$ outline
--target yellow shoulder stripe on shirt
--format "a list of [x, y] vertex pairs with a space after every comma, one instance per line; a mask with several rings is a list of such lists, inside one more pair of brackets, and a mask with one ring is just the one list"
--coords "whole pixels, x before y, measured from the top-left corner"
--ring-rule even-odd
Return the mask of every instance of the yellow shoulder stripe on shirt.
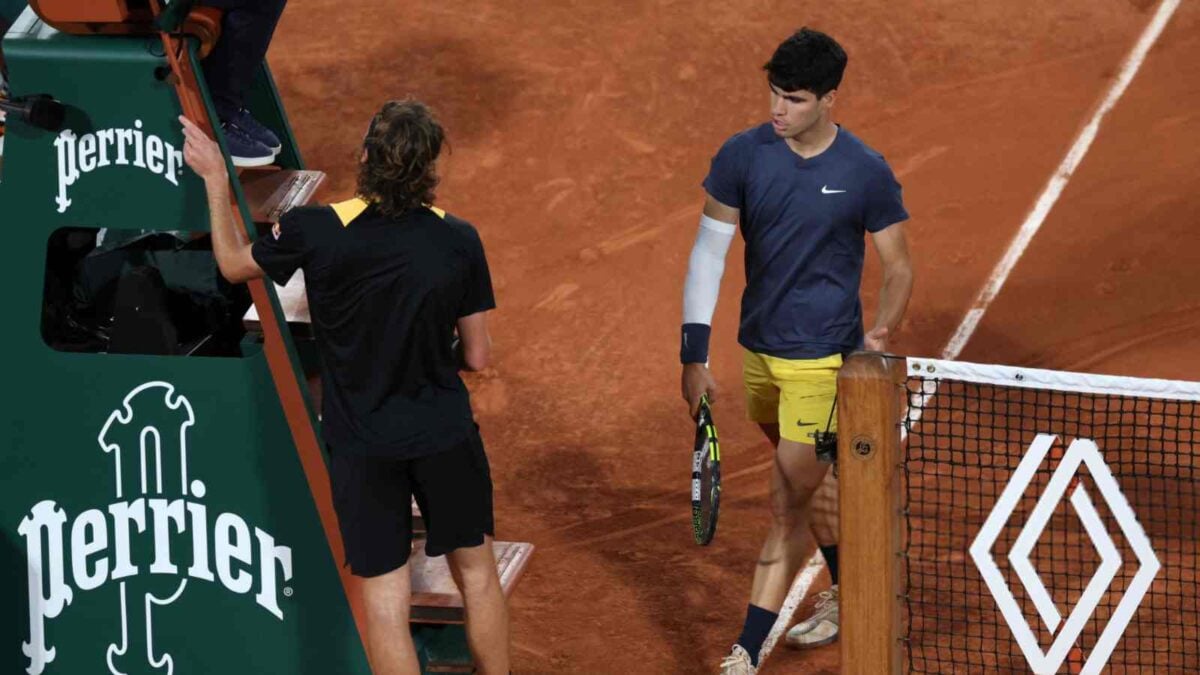
[[335, 212], [343, 226], [346, 227], [368, 207], [369, 203], [362, 199], [357, 197], [352, 199], [330, 205]]
[[[329, 205], [335, 212], [343, 226], [346, 227], [365, 210], [369, 206], [369, 202], [359, 197], [338, 203]], [[427, 207], [440, 218], [445, 219], [446, 213], [444, 210], [428, 204]]]

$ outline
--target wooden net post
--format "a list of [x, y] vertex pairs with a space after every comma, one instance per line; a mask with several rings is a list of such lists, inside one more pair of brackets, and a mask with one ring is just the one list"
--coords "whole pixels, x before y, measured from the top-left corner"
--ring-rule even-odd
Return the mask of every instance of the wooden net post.
[[840, 564], [840, 627], [841, 673], [871, 675], [901, 672], [903, 655], [901, 601], [903, 564], [900, 556], [902, 524], [901, 502], [902, 486], [900, 427], [904, 400], [905, 360], [874, 353], [857, 353], [848, 357], [838, 377], [838, 455], [840, 518], [839, 554]]

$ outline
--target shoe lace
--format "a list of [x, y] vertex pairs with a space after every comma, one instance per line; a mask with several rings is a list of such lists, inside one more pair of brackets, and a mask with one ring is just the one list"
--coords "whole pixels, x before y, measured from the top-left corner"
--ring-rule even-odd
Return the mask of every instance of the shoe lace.
[[833, 589], [822, 591], [818, 594], [818, 599], [815, 605], [815, 609], [822, 610], [834, 605], [837, 601], [838, 595], [837, 591]]
[[232, 121], [234, 124], [248, 130], [262, 126], [251, 114], [247, 108], [240, 108], [237, 112]]
[[228, 122], [222, 126], [227, 138], [233, 137], [237, 140], [248, 144], [257, 143], [248, 130], [234, 123]]
[[721, 668], [728, 668], [736, 665], [749, 664], [750, 662], [748, 654], [743, 650], [735, 650], [725, 657], [721, 663]]

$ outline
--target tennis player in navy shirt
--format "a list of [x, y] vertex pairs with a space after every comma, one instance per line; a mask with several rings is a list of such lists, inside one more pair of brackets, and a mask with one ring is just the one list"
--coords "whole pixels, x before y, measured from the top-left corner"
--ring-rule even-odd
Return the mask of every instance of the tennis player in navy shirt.
[[[847, 60], [844, 49], [828, 35], [805, 28], [785, 39], [765, 66], [770, 92], [770, 121], [734, 135], [719, 149], [703, 184], [707, 197], [685, 284], [681, 355], [682, 393], [694, 417], [702, 394], [716, 399], [716, 384], [707, 366], [710, 328], [728, 247], [739, 226], [745, 242], [746, 285], [743, 293], [738, 341], [743, 347], [743, 371], [748, 413], [776, 448], [770, 495], [772, 525], [757, 562], [743, 631], [721, 666], [722, 674], [754, 674], [761, 649], [794, 578], [814, 544], [811, 503], [829, 468], [816, 458], [813, 432], [836, 427], [836, 415], [830, 420], [843, 355], [861, 348], [882, 352], [904, 313], [914, 280], [903, 225], [908, 218], [899, 185], [884, 158], [831, 118]], [[834, 641], [838, 632], [836, 540], [819, 542], [835, 585], [819, 599], [815, 614], [788, 632], [787, 642], [794, 646], [813, 646]], [[873, 326], [865, 332], [859, 294], [868, 234], [882, 263], [883, 283]]]

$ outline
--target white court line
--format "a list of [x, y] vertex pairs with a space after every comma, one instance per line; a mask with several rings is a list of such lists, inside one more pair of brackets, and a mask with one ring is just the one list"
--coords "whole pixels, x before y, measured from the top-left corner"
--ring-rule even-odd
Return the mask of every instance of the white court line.
[[1081, 131], [1072, 147], [1058, 167], [1032, 210], [944, 350], [941, 359], [954, 360], [974, 333], [984, 313], [996, 297], [1032, 239], [1041, 227], [1049, 213], [1096, 138], [1101, 122], [1117, 103], [1140, 68], [1145, 58], [1182, 0], [1165, 0], [1162, 4], [1123, 65], [1115, 82], [1087, 125]]
[[[941, 359], [952, 360], [958, 357], [977, 328], [980, 321], [1042, 225], [1097, 136], [1101, 122], [1123, 95], [1182, 0], [1164, 0], [1122, 66], [1115, 81], [1087, 124], [1080, 132], [1071, 148], [1055, 171], [1002, 258], [992, 272], [987, 281], [942, 352]], [[806, 595], [816, 575], [802, 574], [798, 580], [809, 583], [794, 583], [786, 598], [779, 617], [768, 637], [760, 656], [760, 663], [766, 659], [782, 632], [790, 622], [791, 614]], [[922, 394], [922, 403], [927, 403], [936, 393], [936, 382], [929, 392]], [[919, 412], [911, 421], [919, 420]]]
[[788, 626], [791, 617], [813, 583], [825, 566], [823, 556], [818, 548], [797, 576], [780, 610], [777, 620], [760, 650], [760, 664], [764, 661]]

